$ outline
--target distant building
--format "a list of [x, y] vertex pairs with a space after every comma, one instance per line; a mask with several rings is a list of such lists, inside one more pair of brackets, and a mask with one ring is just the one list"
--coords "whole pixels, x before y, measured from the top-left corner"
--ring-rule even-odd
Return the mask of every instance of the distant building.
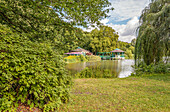
[[88, 55], [92, 55], [94, 54], [89, 51], [84, 49], [83, 49], [80, 47], [76, 48], [78, 49], [72, 50], [72, 51], [68, 53], [63, 53], [69, 56], [70, 55], [79, 56], [80, 55], [84, 55], [84, 56]]
[[124, 53], [125, 52], [117, 48], [115, 50], [111, 51], [111, 57], [114, 58], [125, 59]]
[[100, 59], [125, 59], [124, 53], [125, 52], [117, 48], [116, 49], [110, 52], [99, 52], [96, 54], [102, 58]]
[[80, 52], [71, 52], [67, 53], [63, 53], [69, 56], [75, 56], [84, 55]]

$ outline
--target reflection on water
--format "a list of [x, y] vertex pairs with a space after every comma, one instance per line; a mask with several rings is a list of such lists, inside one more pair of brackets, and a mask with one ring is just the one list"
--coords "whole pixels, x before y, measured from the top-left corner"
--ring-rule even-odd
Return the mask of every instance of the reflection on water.
[[[109, 70], [109, 73], [113, 74], [114, 77], [118, 77], [120, 78], [127, 77], [132, 73], [133, 69], [133, 68], [130, 66], [134, 64], [134, 60], [128, 59], [128, 60], [126, 59], [124, 60], [104, 60], [96, 62], [86, 62], [74, 63], [70, 63], [66, 65], [66, 67], [73, 75], [81, 71], [87, 67], [93, 69], [95, 72], [96, 68], [97, 70], [101, 70], [100, 71], [102, 74], [104, 70]], [[100, 69], [98, 69], [99, 67]]]
[[121, 72], [119, 74], [119, 78], [122, 78], [130, 76], [133, 71], [133, 68], [130, 66], [134, 65], [134, 60], [123, 60], [121, 64]]

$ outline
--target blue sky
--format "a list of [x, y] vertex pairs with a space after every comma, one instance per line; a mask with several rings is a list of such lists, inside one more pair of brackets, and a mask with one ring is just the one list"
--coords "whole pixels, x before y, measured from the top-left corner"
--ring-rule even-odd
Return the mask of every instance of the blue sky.
[[[131, 18], [121, 21], [109, 20], [110, 21], [106, 24], [111, 24], [109, 23], [116, 24], [121, 24], [119, 25], [123, 24], [127, 24], [128, 21], [132, 19]], [[108, 17], [108, 19], [109, 19], [109, 18]]]
[[[126, 42], [132, 42], [130, 41], [134, 38], [136, 38], [136, 29], [139, 25], [139, 18], [143, 9], [147, 6], [148, 6], [151, 0], [108, 0], [110, 1], [112, 5], [111, 5], [114, 9], [113, 11], [109, 12], [110, 17], [102, 20], [101, 21], [103, 24], [111, 27], [117, 31], [119, 35], [119, 40]], [[91, 29], [86, 29], [86, 31], [90, 31], [94, 28], [89, 28]]]

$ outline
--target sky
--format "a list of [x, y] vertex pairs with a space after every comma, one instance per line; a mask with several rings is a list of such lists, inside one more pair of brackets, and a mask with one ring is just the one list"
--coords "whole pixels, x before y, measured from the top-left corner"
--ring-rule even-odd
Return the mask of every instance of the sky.
[[[130, 43], [132, 39], [136, 38], [136, 30], [139, 25], [139, 19], [142, 11], [145, 7], [149, 5], [150, 0], [108, 0], [110, 1], [112, 5], [111, 5], [114, 9], [113, 11], [109, 12], [110, 17], [102, 20], [101, 21], [103, 24], [111, 27], [117, 31], [119, 35], [119, 40], [121, 41], [128, 42]], [[94, 29], [95, 28], [90, 28], [88, 29], [84, 29], [82, 30], [89, 31], [90, 31]]]

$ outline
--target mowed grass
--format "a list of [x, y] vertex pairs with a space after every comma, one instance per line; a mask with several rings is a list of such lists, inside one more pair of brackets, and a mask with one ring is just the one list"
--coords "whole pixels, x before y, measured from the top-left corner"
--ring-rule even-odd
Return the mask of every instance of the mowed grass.
[[72, 100], [67, 104], [62, 105], [59, 110], [61, 112], [170, 112], [170, 75], [168, 74], [166, 75], [145, 76], [143, 77], [130, 77], [121, 79], [117, 78], [113, 79], [74, 79], [74, 85], [71, 92], [71, 98]]

